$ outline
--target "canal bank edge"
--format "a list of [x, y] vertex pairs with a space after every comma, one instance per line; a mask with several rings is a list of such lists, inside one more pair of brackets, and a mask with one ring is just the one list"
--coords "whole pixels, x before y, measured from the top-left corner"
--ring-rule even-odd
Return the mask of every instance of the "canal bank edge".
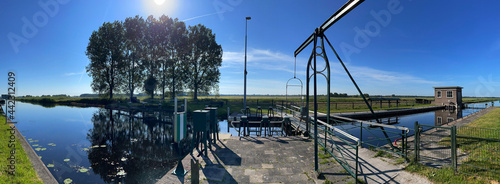
[[[47, 168], [33, 149], [29, 144], [25, 138], [19, 131], [16, 126], [15, 130], [15, 134], [19, 141], [20, 141], [22, 148], [23, 148], [32, 164], [32, 165], [36, 172], [38, 176], [43, 182], [44, 183], [55, 184], [59, 183], [57, 181]], [[14, 125], [8, 118], [7, 122], [15, 127], [15, 123]]]

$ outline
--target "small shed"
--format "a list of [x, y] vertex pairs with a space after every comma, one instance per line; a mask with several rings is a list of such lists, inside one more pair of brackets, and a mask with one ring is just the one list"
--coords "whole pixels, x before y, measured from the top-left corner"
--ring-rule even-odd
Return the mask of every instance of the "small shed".
[[452, 105], [457, 107], [461, 107], [463, 106], [462, 99], [462, 91], [463, 87], [455, 86], [450, 86], [446, 87], [434, 87], [435, 95], [434, 105], [445, 105], [447, 106]]

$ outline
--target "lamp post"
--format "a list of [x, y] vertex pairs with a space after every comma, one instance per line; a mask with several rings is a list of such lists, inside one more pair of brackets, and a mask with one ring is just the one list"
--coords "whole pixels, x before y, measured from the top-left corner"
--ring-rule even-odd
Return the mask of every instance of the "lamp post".
[[250, 18], [252, 17], [246, 17], [245, 26], [245, 56], [244, 73], [244, 102], [243, 106], [244, 105], [243, 109], [246, 109], [246, 82], [247, 68], [246, 70], [247, 62], [247, 21], [252, 19]]

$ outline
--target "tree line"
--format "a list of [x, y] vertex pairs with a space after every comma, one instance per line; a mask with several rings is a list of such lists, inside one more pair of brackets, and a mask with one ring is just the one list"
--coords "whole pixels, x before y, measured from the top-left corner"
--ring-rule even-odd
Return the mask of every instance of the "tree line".
[[151, 15], [147, 19], [137, 16], [127, 18], [123, 21], [106, 22], [91, 34], [86, 52], [90, 62], [86, 68], [87, 73], [92, 79], [91, 87], [94, 92], [113, 98], [113, 93], [128, 93], [131, 99], [135, 91], [142, 90], [153, 98], [156, 92], [160, 91], [163, 100], [168, 92], [172, 98], [187, 88], [192, 91], [196, 100], [199, 92], [207, 93], [218, 86], [220, 75], [219, 69], [222, 63], [222, 48], [215, 40], [215, 35], [212, 30], [200, 24], [187, 27], [184, 22], [163, 15], [157, 19]]
[[[341, 93], [333, 92], [335, 93], [330, 93], [330, 97], [350, 97], [348, 96], [356, 97], [360, 97], [359, 93], [358, 95], [349, 95], [346, 93]], [[369, 97], [369, 95], [370, 94], [367, 93], [363, 94], [365, 97]]]

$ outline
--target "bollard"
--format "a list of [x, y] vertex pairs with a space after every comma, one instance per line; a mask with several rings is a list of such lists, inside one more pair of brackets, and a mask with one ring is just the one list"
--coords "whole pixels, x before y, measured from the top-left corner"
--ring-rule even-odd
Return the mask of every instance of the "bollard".
[[200, 168], [199, 163], [196, 159], [196, 162], [191, 159], [191, 184], [199, 184], [199, 170]]

